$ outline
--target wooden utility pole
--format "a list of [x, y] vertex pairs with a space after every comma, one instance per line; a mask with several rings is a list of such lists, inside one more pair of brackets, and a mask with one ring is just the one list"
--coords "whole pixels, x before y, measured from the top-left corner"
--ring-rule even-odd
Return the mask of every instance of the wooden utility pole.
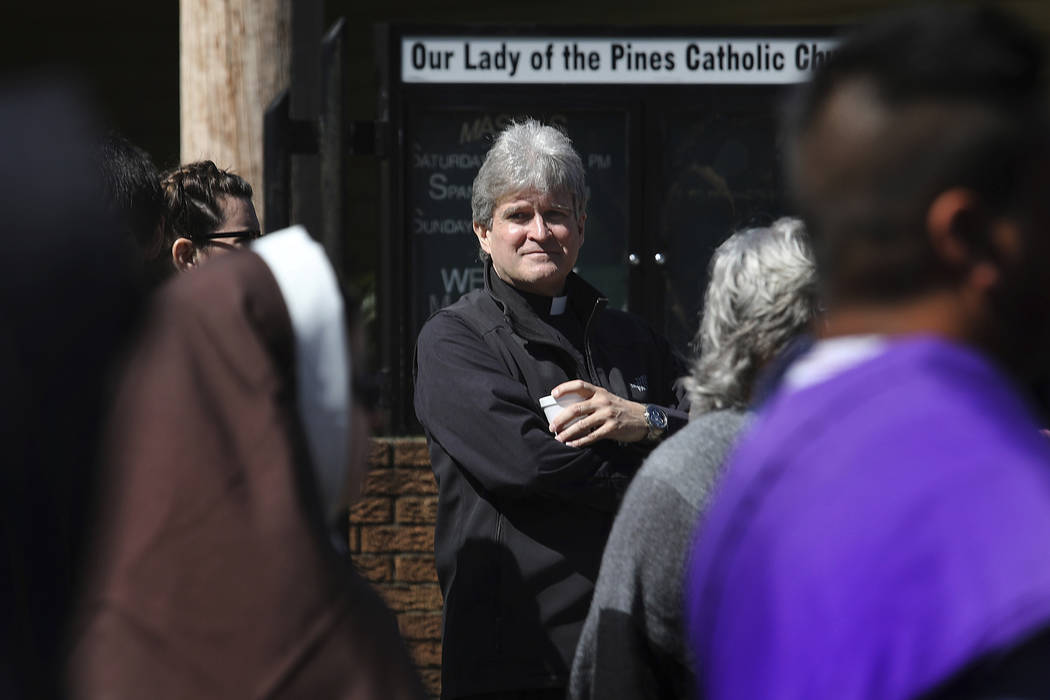
[[291, 58], [290, 44], [292, 0], [180, 0], [180, 122], [182, 163], [210, 158], [221, 168], [231, 169], [246, 179], [253, 187], [256, 210], [263, 217], [263, 117], [265, 109], [281, 89], [289, 85]]

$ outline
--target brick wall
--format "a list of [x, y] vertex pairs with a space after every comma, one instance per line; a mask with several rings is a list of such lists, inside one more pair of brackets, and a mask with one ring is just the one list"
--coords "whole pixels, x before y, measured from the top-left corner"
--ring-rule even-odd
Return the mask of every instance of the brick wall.
[[442, 600], [434, 567], [433, 546], [437, 505], [436, 488], [424, 437], [378, 438], [373, 440], [369, 471], [360, 502], [350, 511], [350, 549], [358, 570], [371, 581], [398, 617], [400, 628], [428, 691], [436, 698], [440, 692], [440, 628]]

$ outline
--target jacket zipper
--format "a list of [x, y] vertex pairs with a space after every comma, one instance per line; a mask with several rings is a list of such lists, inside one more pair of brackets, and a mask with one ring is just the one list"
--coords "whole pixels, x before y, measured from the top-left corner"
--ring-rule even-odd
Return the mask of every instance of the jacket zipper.
[[[496, 625], [495, 646], [495, 651], [497, 655], [502, 654], [502, 622], [503, 620], [501, 600], [502, 596], [502, 569], [499, 572], [499, 583], [497, 589], [497, 595], [496, 616], [495, 621]], [[495, 540], [497, 545], [501, 545], [502, 536], [503, 516], [501, 512], [497, 511], [497, 515], [495, 535]], [[503, 566], [498, 561], [497, 566]]]
[[590, 330], [592, 321], [598, 312], [602, 310], [606, 304], [606, 299], [599, 299], [593, 307], [585, 325], [583, 341], [586, 367], [592, 382], [597, 383], [597, 374], [594, 366], [590, 343]]
[[[598, 384], [598, 380], [591, 351], [590, 340], [590, 330], [593, 320], [598, 313], [606, 307], [608, 302], [607, 298], [599, 297], [592, 307], [584, 328], [583, 344], [585, 369], [589, 376], [584, 379], [591, 383]], [[572, 354], [565, 350], [562, 346], [547, 339], [523, 332], [513, 320], [503, 302], [493, 296], [497, 304], [503, 312], [504, 318], [511, 331], [526, 339], [555, 349], [572, 359]]]

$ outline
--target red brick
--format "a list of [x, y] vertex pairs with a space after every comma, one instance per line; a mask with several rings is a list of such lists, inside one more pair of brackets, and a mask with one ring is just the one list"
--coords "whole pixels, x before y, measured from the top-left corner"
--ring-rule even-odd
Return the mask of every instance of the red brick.
[[415, 611], [420, 612], [431, 612], [440, 611], [442, 607], [442, 599], [440, 591], [437, 585], [427, 584], [401, 585], [397, 584], [377, 584], [377, 588], [391, 609], [397, 612]]
[[403, 613], [398, 616], [400, 632], [405, 639], [416, 640], [432, 640], [439, 641], [441, 637], [441, 615], [437, 613]]
[[397, 441], [393, 444], [393, 460], [395, 465], [401, 467], [430, 467], [430, 458], [425, 438], [405, 438]]
[[381, 468], [390, 466], [391, 446], [388, 441], [381, 439], [372, 439], [370, 449], [368, 463], [372, 468]]
[[418, 469], [398, 469], [394, 471], [396, 483], [395, 495], [437, 495], [437, 486], [434, 475], [430, 470]]
[[397, 499], [395, 506], [395, 518], [397, 523], [416, 523], [433, 525], [436, 521], [438, 498], [432, 497], [405, 497]]
[[348, 546], [351, 552], [360, 552], [360, 525], [351, 525], [349, 529], [348, 542]]
[[361, 532], [361, 551], [372, 553], [416, 552], [429, 553], [433, 551], [434, 545], [434, 531], [432, 527], [424, 526], [408, 526], [364, 525]]
[[391, 522], [391, 499], [383, 497], [372, 497], [368, 498], [364, 498], [353, 506], [350, 511], [350, 521], [353, 523], [387, 523]]
[[440, 666], [441, 660], [441, 646], [440, 642], [427, 640], [409, 642], [409, 649], [412, 657], [418, 667], [431, 667]]
[[372, 469], [367, 473], [362, 493], [365, 497], [380, 496], [394, 496], [399, 495], [397, 477], [396, 471], [384, 467], [383, 469]]
[[396, 581], [410, 583], [414, 582], [433, 583], [438, 582], [433, 556], [407, 556], [399, 555], [394, 558], [394, 577]]
[[394, 568], [391, 556], [377, 555], [359, 554], [352, 557], [353, 563], [358, 572], [368, 580], [375, 583], [388, 582], [393, 579], [393, 574]]
[[439, 698], [441, 691], [441, 675], [440, 668], [427, 668], [418, 670], [423, 681], [424, 687], [431, 698]]

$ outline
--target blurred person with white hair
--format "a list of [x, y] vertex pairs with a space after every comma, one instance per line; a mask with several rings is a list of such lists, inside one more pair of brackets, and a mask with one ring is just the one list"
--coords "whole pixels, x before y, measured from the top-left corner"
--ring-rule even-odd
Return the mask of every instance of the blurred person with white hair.
[[802, 221], [783, 217], [767, 228], [743, 229], [721, 244], [712, 258], [710, 278], [696, 340], [700, 350], [688, 381], [692, 420], [682, 431], [668, 439], [649, 456], [628, 490], [606, 546], [596, 591], [576, 653], [568, 696], [574, 699], [684, 698], [692, 693], [694, 669], [685, 641], [682, 587], [689, 545], [698, 519], [702, 517], [720, 476], [725, 457], [748, 420], [754, 385], [762, 370], [788, 343], [807, 331], [818, 310], [814, 262]]

